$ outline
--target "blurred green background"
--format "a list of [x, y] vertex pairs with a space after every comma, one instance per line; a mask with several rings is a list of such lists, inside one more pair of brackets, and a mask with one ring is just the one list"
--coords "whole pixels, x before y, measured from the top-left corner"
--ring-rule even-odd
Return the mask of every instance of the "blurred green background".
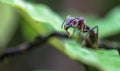
[[[47, 43], [45, 44], [47, 45], [41, 46], [44, 48], [37, 48], [31, 51], [24, 54], [12, 57], [6, 58], [0, 65], [0, 71], [85, 71], [85, 69], [83, 65], [71, 60], [66, 56], [54, 48], [53, 47], [53, 46]], [[48, 5], [51, 9], [64, 19], [65, 19], [66, 16], [70, 14], [70, 15], [77, 16], [84, 16], [87, 18], [103, 19], [108, 13], [110, 11], [114, 8], [119, 6], [120, 1], [118, 0], [25, 0], [28, 1], [33, 2], [39, 4], [39, 3], [42, 4]], [[15, 46], [23, 42], [27, 42], [21, 31], [21, 21], [25, 19], [20, 19], [21, 17], [16, 11], [16, 10], [7, 5], [0, 3], [0, 41], [0, 51], [2, 52], [6, 47], [10, 47]], [[119, 41], [119, 34], [115, 35], [113, 35], [109, 37], [104, 38], [107, 39]], [[92, 20], [92, 22], [96, 21], [98, 20]], [[24, 32], [24, 30], [22, 27], [22, 31]], [[32, 35], [30, 34], [29, 34], [30, 36]]]

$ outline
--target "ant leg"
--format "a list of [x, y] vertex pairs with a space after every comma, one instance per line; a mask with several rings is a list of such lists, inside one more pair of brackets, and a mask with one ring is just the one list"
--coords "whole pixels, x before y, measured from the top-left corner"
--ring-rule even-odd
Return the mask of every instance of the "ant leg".
[[73, 35], [74, 37], [75, 31], [76, 33], [76, 28], [74, 28], [72, 35], [68, 36], [71, 38]]
[[84, 47], [85, 42], [85, 38], [82, 42], [82, 47]]
[[63, 24], [64, 25], [66, 20], [65, 19], [61, 26], [61, 28], [63, 28]]
[[79, 38], [78, 42], [82, 42], [81, 45], [82, 49], [84, 46], [84, 40], [83, 42], [84, 38], [81, 33], [81, 30], [79, 33]]
[[96, 28], [97, 28], [97, 33], [96, 34], [98, 35], [98, 26], [96, 26], [94, 27], [88, 31], [88, 32], [85, 38], [87, 38], [89, 34], [89, 32], [90, 34], [92, 30], [94, 35], [95, 33], [93, 30]]
[[[89, 38], [89, 39], [93, 38], [94, 40], [91, 41], [95, 43], [97, 43], [96, 47], [94, 48], [98, 49], [98, 30], [98, 26], [96, 26], [94, 27], [88, 31], [86, 35], [84, 41], [83, 39], [82, 45], [84, 45], [86, 40], [88, 39], [88, 34], [89, 35], [91, 36], [91, 35], [93, 36]], [[96, 29], [97, 29], [97, 33], [93, 30]], [[92, 42], [92, 46], [94, 45]], [[91, 43], [90, 40], [89, 43]]]
[[66, 31], [69, 38], [70, 38], [70, 32], [69, 34], [68, 30], [64, 30]]
[[95, 30], [92, 34], [92, 36], [90, 36], [90, 37], [92, 41], [92, 47], [97, 48], [95, 49], [99, 49], [98, 46], [98, 30], [99, 30], [98, 26], [93, 27], [93, 30], [96, 29], [97, 29], [95, 33]]

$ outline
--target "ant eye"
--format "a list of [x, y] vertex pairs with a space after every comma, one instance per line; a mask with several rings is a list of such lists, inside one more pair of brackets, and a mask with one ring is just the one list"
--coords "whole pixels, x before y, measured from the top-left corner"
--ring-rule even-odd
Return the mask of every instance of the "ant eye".
[[74, 22], [73, 20], [74, 26], [76, 24], [75, 20]]
[[74, 21], [72, 24], [73, 27], [77, 27], [77, 23]]
[[73, 21], [73, 25], [76, 25], [75, 21], [74, 23]]

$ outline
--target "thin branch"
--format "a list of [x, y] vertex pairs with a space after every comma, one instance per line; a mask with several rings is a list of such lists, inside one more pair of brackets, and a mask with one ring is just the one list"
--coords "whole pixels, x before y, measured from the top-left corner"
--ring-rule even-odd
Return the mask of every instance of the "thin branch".
[[100, 40], [98, 46], [101, 48], [109, 50], [114, 49], [116, 49], [118, 52], [120, 56], [120, 42], [114, 42], [107, 40]]
[[43, 45], [48, 39], [49, 41], [49, 38], [54, 37], [59, 37], [60, 39], [60, 37], [64, 38], [68, 38], [68, 36], [67, 35], [63, 33], [54, 32], [49, 35], [45, 36], [38, 36], [33, 42], [29, 43], [23, 43], [15, 47], [9, 48], [7, 48], [4, 52], [0, 54], [0, 62], [6, 57], [15, 55], [22, 54], [24, 52], [26, 52], [34, 48], [35, 47]]

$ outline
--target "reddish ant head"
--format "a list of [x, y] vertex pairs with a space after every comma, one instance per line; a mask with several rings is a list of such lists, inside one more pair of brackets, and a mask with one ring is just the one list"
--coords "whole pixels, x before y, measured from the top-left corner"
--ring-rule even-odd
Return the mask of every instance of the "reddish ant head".
[[[67, 16], [66, 20], [64, 22], [61, 27], [61, 29], [64, 25], [64, 28], [69, 36], [70, 36], [69, 32], [67, 30], [71, 27], [75, 28], [76, 29], [80, 29], [78, 28], [82, 25], [79, 25], [83, 23], [84, 25], [84, 21], [83, 17], [79, 17], [75, 18], [73, 17]], [[74, 32], [73, 31], [73, 33], [74, 33]]]
[[73, 20], [73, 18], [69, 16], [68, 15], [65, 21], [64, 21], [61, 27], [62, 29], [63, 25], [65, 30], [66, 30], [71, 27], [72, 27], [72, 26], [71, 22], [70, 24], [71, 20]]

